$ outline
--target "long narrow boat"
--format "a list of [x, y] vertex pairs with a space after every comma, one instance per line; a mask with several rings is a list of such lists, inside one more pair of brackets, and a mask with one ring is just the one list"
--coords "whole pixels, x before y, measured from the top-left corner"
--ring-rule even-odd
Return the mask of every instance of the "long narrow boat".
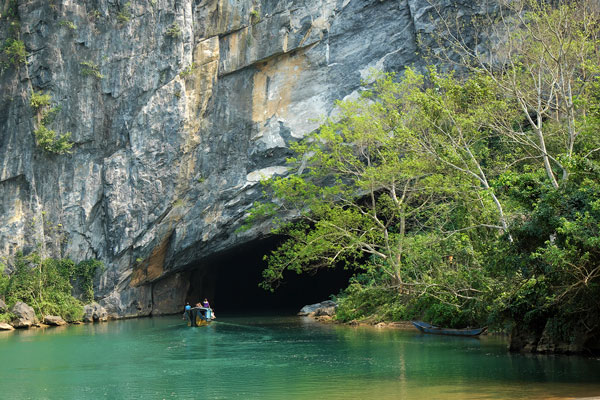
[[194, 307], [184, 311], [184, 316], [187, 321], [187, 326], [201, 326], [208, 325], [212, 321], [213, 317], [213, 313], [211, 308], [199, 307]]
[[487, 330], [487, 327], [479, 328], [454, 329], [450, 328], [443, 328], [429, 324], [425, 322], [419, 321], [411, 321], [416, 328], [423, 333], [437, 334], [442, 335], [469, 336], [477, 336], [481, 334]]

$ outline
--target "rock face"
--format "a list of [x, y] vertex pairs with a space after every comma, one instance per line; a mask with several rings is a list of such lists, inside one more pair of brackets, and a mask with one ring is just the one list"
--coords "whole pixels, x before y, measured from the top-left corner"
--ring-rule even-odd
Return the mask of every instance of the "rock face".
[[54, 326], [60, 326], [65, 325], [68, 323], [62, 319], [60, 316], [45, 316], [43, 322], [44, 324]]
[[[431, 37], [437, 12], [428, 0], [308, 0], [304, 1], [238, 0], [90, 0], [53, 2], [33, 0], [18, 3], [15, 26], [4, 16], [0, 21], [0, 35], [7, 38], [16, 25], [28, 55], [26, 64], [6, 69], [0, 77], [0, 255], [9, 259], [19, 250], [29, 251], [40, 244], [47, 254], [77, 259], [98, 258], [108, 267], [96, 281], [95, 292], [112, 317], [127, 317], [179, 311], [185, 291], [185, 272], [208, 256], [267, 234], [266, 222], [244, 233], [235, 233], [248, 209], [261, 197], [260, 179], [286, 173], [285, 160], [290, 145], [318, 127], [317, 117], [331, 115], [334, 100], [356, 95], [360, 82], [373, 70], [400, 71], [408, 65], [423, 66], [417, 36], [423, 39], [422, 45], [435, 49], [436, 43]], [[29, 103], [32, 91], [49, 93], [57, 110], [48, 127], [58, 133], [71, 132], [72, 153], [60, 155], [48, 153], [36, 145], [34, 132], [40, 121]], [[458, 10], [461, 19], [484, 10], [469, 0], [433, 0], [441, 12]]]
[[5, 302], [1, 299], [0, 300], [0, 313], [6, 312], [7, 310], [7, 306]]
[[22, 302], [17, 302], [10, 311], [16, 316], [11, 322], [13, 327], [18, 328], [28, 328], [33, 325], [37, 323], [37, 319], [33, 308]]
[[83, 318], [84, 322], [104, 322], [108, 320], [108, 315], [106, 309], [97, 303], [93, 303], [84, 306], [84, 316]]
[[[540, 324], [533, 328], [517, 324], [511, 332], [509, 346], [509, 351], [532, 353], [560, 353], [564, 354], [587, 353], [600, 354], [600, 339], [595, 328], [595, 324], [590, 327], [583, 324], [571, 323], [566, 323], [556, 318], [548, 318], [545, 323]], [[570, 328], [565, 330], [563, 326], [567, 326]]]

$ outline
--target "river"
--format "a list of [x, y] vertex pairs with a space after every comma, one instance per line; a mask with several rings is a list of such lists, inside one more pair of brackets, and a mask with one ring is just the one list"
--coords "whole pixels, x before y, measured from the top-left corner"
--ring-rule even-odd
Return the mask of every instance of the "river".
[[506, 351], [506, 340], [500, 337], [488, 336], [479, 339], [425, 335], [410, 331], [320, 324], [304, 317], [286, 316], [221, 316], [208, 327], [188, 328], [178, 316], [126, 320], [53, 328], [0, 332], [0, 397], [5, 399], [351, 399], [548, 399], [600, 396], [600, 358], [511, 354]]

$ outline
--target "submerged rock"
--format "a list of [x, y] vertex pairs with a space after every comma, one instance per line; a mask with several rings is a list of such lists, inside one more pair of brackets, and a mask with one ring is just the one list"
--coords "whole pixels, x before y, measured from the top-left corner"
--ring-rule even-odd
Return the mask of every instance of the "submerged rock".
[[54, 326], [59, 326], [66, 325], [67, 323], [64, 319], [59, 316], [55, 316], [49, 315], [44, 317], [43, 323], [47, 325]]
[[14, 330], [13, 326], [12, 326], [9, 324], [0, 322], [0, 330], [11, 331], [9, 330]]
[[84, 316], [83, 318], [84, 322], [102, 322], [107, 321], [108, 315], [106, 309], [97, 303], [92, 303], [84, 306]]
[[16, 316], [12, 321], [13, 327], [18, 328], [28, 328], [37, 323], [37, 318], [36, 318], [34, 309], [23, 302], [17, 302], [10, 311]]

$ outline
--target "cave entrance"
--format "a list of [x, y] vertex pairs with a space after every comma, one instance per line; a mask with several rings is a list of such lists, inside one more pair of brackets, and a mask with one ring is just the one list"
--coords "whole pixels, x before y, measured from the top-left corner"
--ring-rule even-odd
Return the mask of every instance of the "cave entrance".
[[284, 282], [272, 293], [257, 286], [262, 278], [261, 274], [266, 265], [263, 256], [275, 248], [282, 240], [276, 237], [270, 237], [244, 244], [202, 260], [192, 270], [190, 276], [190, 286], [185, 300], [193, 304], [207, 296], [217, 313], [222, 312], [233, 313], [246, 312], [250, 309], [254, 312], [284, 311], [297, 312], [302, 306], [327, 300], [331, 294], [336, 294], [348, 285], [348, 279], [352, 276], [352, 272], [342, 268], [324, 269], [313, 275], [305, 274], [298, 275], [292, 272], [288, 273]]

